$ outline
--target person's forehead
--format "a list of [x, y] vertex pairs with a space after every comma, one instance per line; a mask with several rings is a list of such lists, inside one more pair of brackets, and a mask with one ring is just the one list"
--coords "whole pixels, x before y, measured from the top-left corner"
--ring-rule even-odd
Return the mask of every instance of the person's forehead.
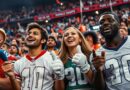
[[4, 36], [2, 32], [0, 32], [0, 34]]
[[65, 33], [72, 32], [78, 32], [73, 28], [68, 28], [65, 32]]
[[0, 35], [4, 35], [3, 36], [5, 35], [1, 32], [0, 31]]
[[40, 32], [40, 29], [38, 28], [33, 28], [28, 31], [29, 32]]
[[104, 14], [106, 15], [102, 15], [99, 20], [100, 21], [103, 19], [105, 19], [108, 18], [106, 19], [110, 18], [115, 19], [114, 16], [115, 15], [109, 14]]
[[53, 38], [48, 38], [48, 40], [52, 40], [55, 41]]

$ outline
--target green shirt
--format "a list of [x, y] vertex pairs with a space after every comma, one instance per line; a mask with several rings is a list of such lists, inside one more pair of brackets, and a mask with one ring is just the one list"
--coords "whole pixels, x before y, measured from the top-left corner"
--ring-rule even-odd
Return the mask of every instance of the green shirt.
[[83, 89], [90, 90], [92, 89], [88, 89], [91, 88], [90, 84], [89, 84], [85, 75], [86, 74], [81, 73], [80, 68], [76, 66], [77, 65], [73, 63], [72, 60], [68, 59], [67, 63], [64, 65], [65, 69], [65, 86], [66, 90], [71, 90], [78, 89], [82, 90]]

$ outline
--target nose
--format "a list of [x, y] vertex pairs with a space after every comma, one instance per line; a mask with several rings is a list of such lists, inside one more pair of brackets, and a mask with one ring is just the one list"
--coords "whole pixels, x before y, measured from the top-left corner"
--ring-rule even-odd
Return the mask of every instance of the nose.
[[68, 37], [71, 37], [72, 35], [73, 34], [69, 34]]
[[104, 23], [104, 25], [108, 25], [110, 23], [109, 20], [105, 20]]
[[33, 36], [33, 33], [29, 33], [28, 36]]

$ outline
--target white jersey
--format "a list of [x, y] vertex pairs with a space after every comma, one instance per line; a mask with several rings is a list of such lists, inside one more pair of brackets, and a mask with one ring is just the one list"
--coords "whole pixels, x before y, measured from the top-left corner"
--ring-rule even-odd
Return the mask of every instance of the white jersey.
[[130, 90], [130, 37], [127, 37], [122, 43], [119, 47], [115, 48], [102, 47], [98, 50], [97, 50], [96, 54], [101, 55], [101, 51], [105, 51], [106, 53], [106, 62], [104, 68], [104, 75], [107, 87], [107, 89], [105, 90]]
[[21, 78], [22, 83], [21, 88], [21, 90], [52, 90], [54, 81], [53, 76], [53, 72], [51, 66], [52, 60], [53, 62], [52, 57], [49, 52], [45, 51], [42, 51], [41, 54], [40, 54], [35, 58], [33, 59], [28, 55], [22, 58], [14, 63], [14, 69], [15, 73], [20, 80]]

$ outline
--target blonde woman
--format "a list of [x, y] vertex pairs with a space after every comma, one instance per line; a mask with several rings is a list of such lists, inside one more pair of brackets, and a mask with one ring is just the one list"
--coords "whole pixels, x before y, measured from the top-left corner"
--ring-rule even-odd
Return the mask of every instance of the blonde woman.
[[92, 90], [91, 85], [90, 87], [89, 81], [92, 81], [93, 78], [93, 74], [90, 68], [90, 65], [88, 63], [88, 59], [92, 49], [91, 48], [89, 45], [89, 43], [87, 42], [82, 34], [77, 28], [74, 27], [70, 27], [66, 29], [65, 30], [63, 37], [62, 43], [59, 56], [61, 57], [59, 58], [63, 61], [65, 70], [65, 76], [64, 80], [58, 81], [56, 82], [56, 86], [58, 86], [58, 89], [61, 90]]

